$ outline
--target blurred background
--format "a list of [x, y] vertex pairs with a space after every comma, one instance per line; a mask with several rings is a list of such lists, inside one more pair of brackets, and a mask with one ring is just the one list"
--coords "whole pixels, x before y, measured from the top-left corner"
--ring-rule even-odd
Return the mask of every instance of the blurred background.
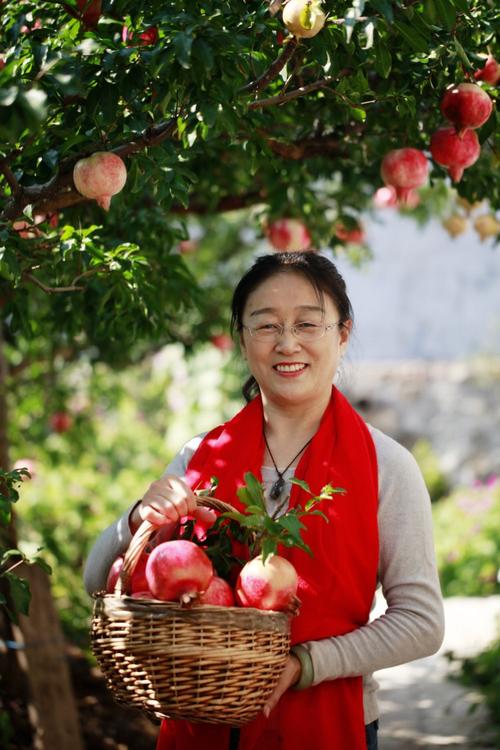
[[[85, 745], [89, 748], [151, 748], [157, 728], [146, 719], [117, 707], [109, 697], [89, 649], [89, 619], [92, 605], [82, 586], [82, 565], [95, 538], [162, 473], [172, 457], [188, 438], [231, 416], [242, 404], [240, 389], [246, 374], [228, 330], [229, 299], [235, 282], [256, 255], [271, 250], [236, 213], [217, 224], [197, 222], [189, 226], [190, 237], [177, 250], [203, 289], [204, 308], [200, 318], [183, 321], [197, 335], [138, 355], [136, 363], [121, 369], [94, 362], [90, 351], [69, 362], [61, 351], [31, 359], [19, 371], [11, 392], [14, 429], [11, 458], [17, 468], [26, 467], [32, 475], [22, 483], [17, 511], [19, 547], [29, 555], [39, 553], [52, 568], [51, 585], [64, 633]], [[320, 251], [336, 261], [347, 282], [355, 314], [355, 334], [337, 383], [367, 420], [410, 448], [422, 468], [433, 503], [437, 553], [444, 596], [454, 602], [488, 600], [498, 604], [500, 591], [500, 254], [491, 239], [481, 242], [472, 229], [453, 239], [435, 218], [422, 227], [391, 208], [367, 217], [363, 242], [345, 251], [343, 244]], [[495, 638], [493, 614], [488, 610], [489, 635], [469, 654], [454, 654], [443, 680], [451, 673], [476, 692], [482, 722], [500, 721], [499, 642]], [[423, 736], [403, 739], [389, 726], [384, 729], [388, 748], [435, 746]], [[20, 723], [3, 727], [5, 747], [24, 747]], [[458, 743], [443, 731], [440, 744], [471, 747], [467, 733]]]

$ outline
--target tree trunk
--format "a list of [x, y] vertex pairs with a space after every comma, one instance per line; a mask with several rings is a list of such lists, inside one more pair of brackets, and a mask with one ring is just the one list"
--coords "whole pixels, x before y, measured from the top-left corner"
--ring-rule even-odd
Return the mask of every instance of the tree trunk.
[[[21, 615], [19, 627], [9, 622], [4, 612], [0, 612], [0, 671], [1, 676], [0, 691], [4, 695], [7, 708], [10, 701], [18, 701], [26, 706], [33, 732], [33, 750], [84, 750], [66, 655], [66, 647], [51, 593], [49, 577], [38, 565], [23, 565], [15, 569], [17, 573], [28, 580], [32, 596], [28, 618]], [[8, 435], [7, 382], [7, 367], [0, 324], [0, 467], [7, 471], [10, 467]], [[14, 515], [8, 528], [0, 528], [1, 543], [11, 548], [17, 548], [17, 539]]]

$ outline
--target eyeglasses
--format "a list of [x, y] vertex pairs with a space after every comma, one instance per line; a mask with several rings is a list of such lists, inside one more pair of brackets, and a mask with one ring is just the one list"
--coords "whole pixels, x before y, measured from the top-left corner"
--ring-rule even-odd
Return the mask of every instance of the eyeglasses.
[[339, 320], [335, 323], [326, 325], [310, 322], [301, 322], [288, 327], [282, 324], [274, 323], [263, 323], [254, 327], [243, 325], [242, 327], [247, 330], [252, 338], [258, 341], [271, 342], [277, 342], [283, 335], [285, 330], [289, 330], [297, 340], [305, 342], [315, 341], [324, 336], [327, 331], [343, 324]]

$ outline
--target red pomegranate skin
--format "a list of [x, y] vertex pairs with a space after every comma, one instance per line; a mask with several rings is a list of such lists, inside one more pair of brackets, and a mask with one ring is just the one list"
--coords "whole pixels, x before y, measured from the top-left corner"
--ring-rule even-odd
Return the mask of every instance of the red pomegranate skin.
[[208, 604], [218, 606], [230, 607], [235, 605], [235, 600], [233, 591], [228, 582], [218, 576], [214, 576], [212, 579], [205, 592], [200, 595], [198, 602], [201, 604]]
[[447, 168], [451, 178], [455, 182], [459, 182], [462, 178], [464, 169], [474, 164], [479, 157], [481, 149], [477, 135], [474, 130], [466, 130], [461, 138], [454, 128], [441, 128], [434, 132], [431, 138], [431, 143], [430, 148], [433, 159], [439, 164]]
[[493, 105], [491, 100], [487, 93], [476, 84], [468, 83], [462, 83], [457, 86], [453, 86], [446, 91], [441, 102], [441, 111], [445, 118], [452, 122], [459, 133], [462, 137], [467, 128], [476, 129], [482, 126], [489, 118], [492, 112]]
[[214, 574], [212, 563], [202, 549], [192, 542], [185, 540], [172, 540], [159, 545], [150, 553], [146, 568], [147, 588], [153, 593], [156, 598], [167, 601], [181, 601], [186, 603], [195, 598], [207, 588]]
[[381, 167], [381, 175], [383, 180], [386, 185], [390, 185], [395, 188], [397, 197], [400, 202], [405, 203], [413, 190], [420, 187], [426, 182], [429, 168], [428, 162], [425, 156], [420, 150], [413, 148], [402, 148], [389, 151], [384, 157]]
[[[149, 555], [145, 553], [142, 553], [132, 574], [130, 581], [130, 590], [132, 594], [148, 589], [145, 571], [147, 562]], [[114, 562], [109, 572], [106, 585], [106, 591], [109, 593], [113, 593], [120, 573], [123, 565], [123, 557], [119, 556]]]
[[500, 64], [496, 60], [493, 55], [490, 54], [487, 59], [483, 68], [475, 72], [474, 76], [475, 80], [481, 80], [492, 85], [497, 85], [500, 80]]

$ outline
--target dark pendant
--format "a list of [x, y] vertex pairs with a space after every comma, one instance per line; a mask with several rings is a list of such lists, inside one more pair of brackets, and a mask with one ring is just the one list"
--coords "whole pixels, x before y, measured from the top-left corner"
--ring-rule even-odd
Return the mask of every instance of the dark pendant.
[[277, 500], [280, 496], [285, 485], [285, 482], [282, 477], [278, 477], [280, 478], [272, 485], [270, 492], [270, 499]]

